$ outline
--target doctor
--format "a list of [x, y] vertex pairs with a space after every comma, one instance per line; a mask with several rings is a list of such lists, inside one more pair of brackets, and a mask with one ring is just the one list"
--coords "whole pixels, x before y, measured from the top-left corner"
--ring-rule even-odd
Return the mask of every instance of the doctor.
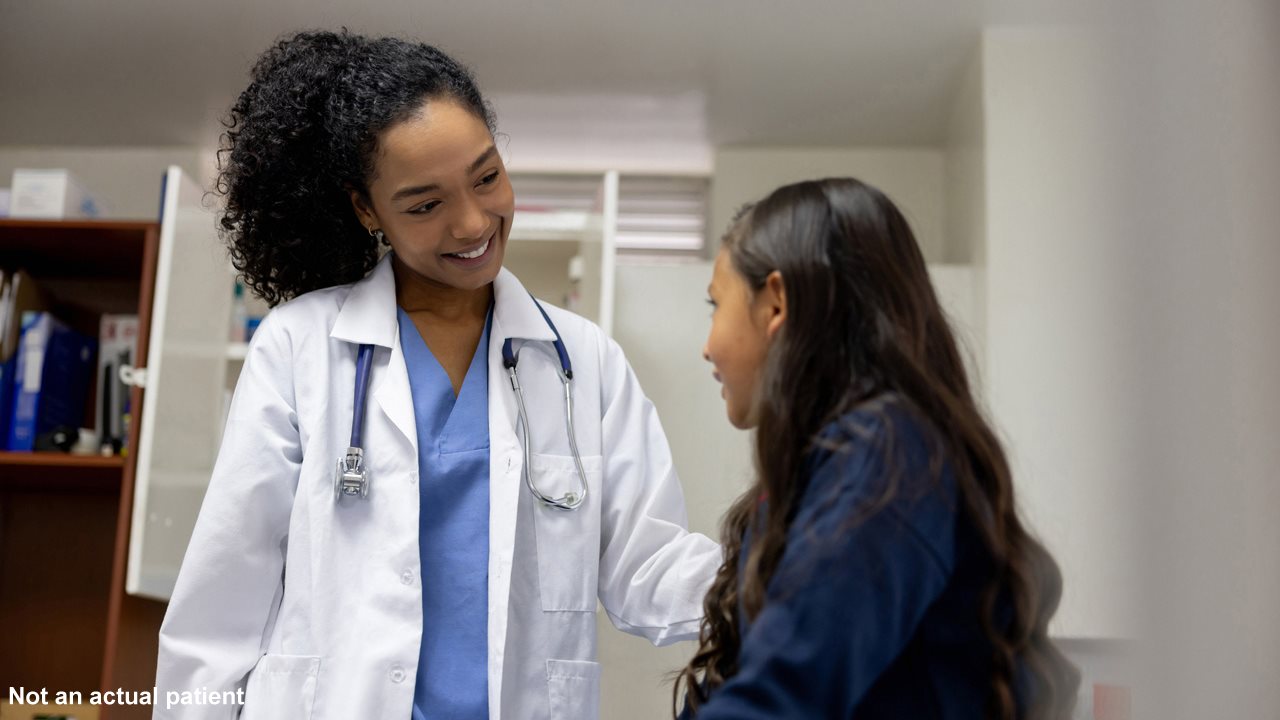
[[[233, 401], [221, 450], [159, 638], [158, 691], [246, 689], [241, 717], [250, 720], [385, 718], [597, 718], [600, 669], [595, 660], [597, 599], [617, 627], [661, 644], [697, 636], [702, 598], [722, 559], [716, 543], [687, 531], [683, 498], [657, 416], [616, 344], [585, 319], [534, 300], [502, 263], [514, 210], [513, 191], [494, 142], [492, 116], [467, 71], [431, 46], [341, 33], [309, 32], [285, 38], [261, 57], [231, 114], [218, 184], [227, 201], [222, 226], [236, 267], [254, 290], [276, 306], [255, 334]], [[227, 717], [226, 706], [158, 706], [155, 718]]]

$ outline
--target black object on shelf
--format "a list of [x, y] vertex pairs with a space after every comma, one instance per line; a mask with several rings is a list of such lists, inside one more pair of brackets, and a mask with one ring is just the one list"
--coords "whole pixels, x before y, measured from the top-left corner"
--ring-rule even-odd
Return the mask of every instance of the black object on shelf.
[[68, 426], [59, 426], [48, 432], [39, 434], [34, 438], [34, 451], [55, 451], [69, 453], [80, 437], [78, 429]]

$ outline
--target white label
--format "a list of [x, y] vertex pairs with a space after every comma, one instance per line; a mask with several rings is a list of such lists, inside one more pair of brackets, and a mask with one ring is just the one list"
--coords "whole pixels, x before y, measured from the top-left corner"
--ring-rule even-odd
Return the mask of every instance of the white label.
[[34, 393], [39, 391], [41, 386], [41, 379], [43, 367], [43, 348], [28, 350], [24, 359], [25, 367], [24, 366], [23, 391], [26, 393]]

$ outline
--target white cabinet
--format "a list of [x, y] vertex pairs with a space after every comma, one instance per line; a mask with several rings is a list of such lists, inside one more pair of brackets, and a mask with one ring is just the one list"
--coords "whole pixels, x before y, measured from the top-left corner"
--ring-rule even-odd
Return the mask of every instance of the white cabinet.
[[516, 275], [533, 295], [545, 301], [571, 310], [597, 323], [609, 334], [612, 329], [619, 185], [618, 172], [611, 171], [598, 176], [511, 176], [518, 200], [503, 264]]
[[213, 467], [222, 426], [227, 349], [225, 341], [231, 301], [225, 254], [218, 242], [214, 215], [203, 205], [203, 190], [176, 166], [168, 169], [165, 179], [149, 351], [139, 440], [126, 589], [131, 594], [158, 599], [169, 597]]

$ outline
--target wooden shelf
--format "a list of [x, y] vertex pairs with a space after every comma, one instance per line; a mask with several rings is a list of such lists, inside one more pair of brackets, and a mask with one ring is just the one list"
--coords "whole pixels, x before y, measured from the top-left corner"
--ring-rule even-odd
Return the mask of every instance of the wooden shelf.
[[[117, 493], [71, 492], [53, 488], [43, 489], [34, 481], [31, 488], [9, 488], [13, 466], [0, 467], [0, 544], [0, 623], [5, 629], [5, 648], [0, 654], [0, 675], [7, 683], [87, 692], [100, 688], [113, 570], [111, 539], [116, 531], [119, 498]], [[57, 482], [57, 476], [42, 465], [16, 468], [37, 471], [35, 480]]]
[[125, 458], [121, 456], [89, 456], [73, 455], [55, 452], [0, 452], [0, 468], [8, 465], [58, 467], [71, 469], [110, 468], [120, 469], [124, 467]]
[[[59, 453], [0, 452], [0, 629], [0, 677], [12, 684], [83, 691], [150, 688], [154, 678], [158, 632], [165, 605], [128, 596], [124, 590], [130, 535], [138, 426], [145, 421], [135, 409], [126, 457], [76, 456]], [[140, 327], [136, 365], [146, 367], [161, 225], [147, 221], [39, 221], [0, 219], [0, 265], [7, 271], [24, 269], [46, 293], [50, 310], [80, 331], [96, 336], [101, 315], [109, 313], [138, 314]], [[101, 707], [102, 720], [130, 720], [150, 717], [149, 708]], [[142, 408], [142, 389], [133, 387], [130, 395], [133, 408]]]
[[46, 221], [3, 219], [0, 223], [0, 253], [8, 269], [22, 268], [34, 275], [72, 278], [81, 277], [98, 279], [139, 279], [149, 234], [158, 234], [158, 223], [141, 221]]
[[44, 491], [85, 491], [118, 492], [126, 462], [125, 457], [79, 456], [53, 452], [0, 452], [0, 490]]

